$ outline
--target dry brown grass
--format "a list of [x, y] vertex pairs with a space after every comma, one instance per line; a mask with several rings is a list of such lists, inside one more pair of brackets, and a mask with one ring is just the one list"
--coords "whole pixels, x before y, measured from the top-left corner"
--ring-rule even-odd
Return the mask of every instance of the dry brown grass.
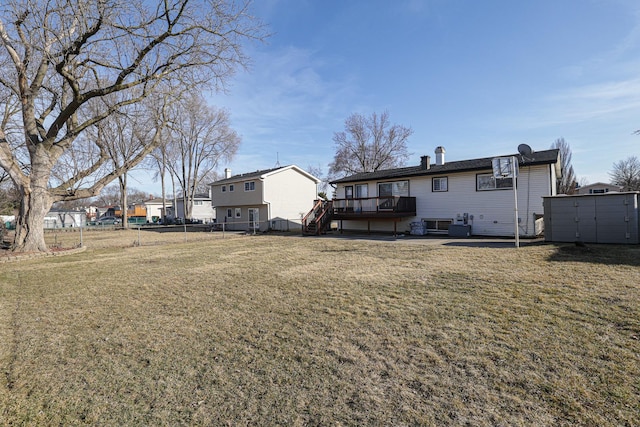
[[0, 424], [23, 425], [373, 425], [639, 425], [640, 416], [640, 248], [609, 246], [582, 248], [535, 245], [516, 249], [448, 247], [423, 244], [282, 236], [229, 236], [223, 239], [216, 233], [185, 239], [176, 234], [174, 243], [135, 247], [136, 231], [85, 235], [87, 251], [73, 255], [5, 264], [0, 269]]

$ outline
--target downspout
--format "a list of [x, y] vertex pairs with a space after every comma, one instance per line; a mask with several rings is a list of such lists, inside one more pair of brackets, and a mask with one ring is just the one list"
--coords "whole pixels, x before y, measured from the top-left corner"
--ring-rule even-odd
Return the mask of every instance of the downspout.
[[264, 185], [265, 181], [262, 177], [258, 179], [260, 179], [261, 183], [262, 191], [261, 189], [262, 195], [262, 204], [267, 206], [267, 217], [266, 222], [267, 228], [266, 232], [269, 229], [271, 221], [271, 206], [270, 202], [266, 201], [264, 197], [265, 195], [265, 187]]

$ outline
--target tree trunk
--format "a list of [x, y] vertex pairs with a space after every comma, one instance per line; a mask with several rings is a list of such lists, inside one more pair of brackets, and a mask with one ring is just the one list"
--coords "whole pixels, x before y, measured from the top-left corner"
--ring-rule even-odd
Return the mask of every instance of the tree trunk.
[[183, 205], [184, 215], [185, 221], [187, 218], [191, 219], [191, 202], [189, 196], [185, 194], [183, 194]]
[[121, 196], [122, 227], [125, 229], [129, 228], [128, 219], [128, 215], [127, 184], [127, 174], [125, 173], [119, 177], [119, 180]]
[[53, 200], [48, 190], [48, 180], [50, 168], [37, 162], [33, 162], [29, 183], [20, 189], [22, 197], [15, 234], [14, 243], [12, 249], [15, 252], [47, 252], [49, 251], [44, 238], [44, 220], [45, 216], [53, 204]]
[[166, 209], [167, 209], [166, 202], [165, 179], [165, 170], [164, 166], [162, 166], [161, 171], [161, 186], [162, 208], [162, 224], [165, 225], [167, 224], [167, 220]]

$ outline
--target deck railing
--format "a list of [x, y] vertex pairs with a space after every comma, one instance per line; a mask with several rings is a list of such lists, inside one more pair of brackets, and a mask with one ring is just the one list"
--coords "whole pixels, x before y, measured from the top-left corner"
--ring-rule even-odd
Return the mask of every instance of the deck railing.
[[411, 214], [415, 215], [416, 209], [416, 197], [394, 196], [387, 197], [364, 198], [342, 199], [333, 199], [333, 210], [335, 215], [374, 215], [378, 214], [382, 215], [395, 214]]

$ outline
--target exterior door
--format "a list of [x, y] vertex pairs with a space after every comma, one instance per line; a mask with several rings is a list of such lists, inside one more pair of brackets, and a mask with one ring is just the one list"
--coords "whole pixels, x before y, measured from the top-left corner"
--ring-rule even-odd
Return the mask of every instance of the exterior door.
[[353, 195], [354, 197], [353, 190], [353, 186], [345, 186], [345, 200], [345, 211], [349, 212], [353, 212], [354, 205], [353, 202]]
[[259, 229], [260, 228], [259, 215], [259, 209], [255, 208], [249, 208], [248, 210], [249, 228], [255, 231]]

